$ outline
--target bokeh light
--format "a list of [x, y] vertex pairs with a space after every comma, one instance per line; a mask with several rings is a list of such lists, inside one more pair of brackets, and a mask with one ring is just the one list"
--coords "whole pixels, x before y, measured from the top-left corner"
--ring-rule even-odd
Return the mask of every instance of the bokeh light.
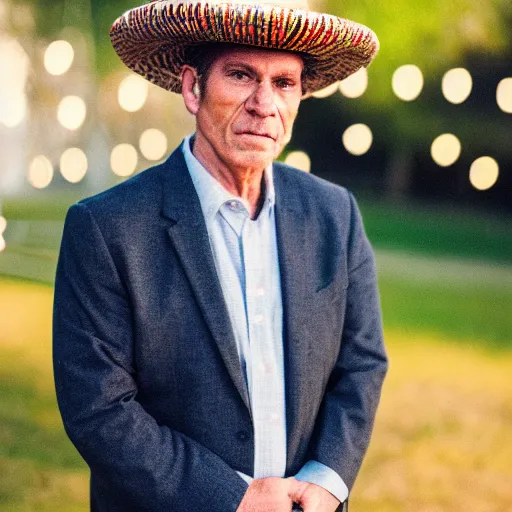
[[10, 91], [24, 91], [29, 69], [29, 59], [25, 51], [21, 45], [17, 40], [0, 35], [0, 68], [2, 72], [0, 83], [0, 96]]
[[87, 111], [86, 105], [83, 99], [77, 96], [65, 96], [60, 102], [58, 106], [57, 115], [58, 120], [62, 126], [72, 131], [76, 130], [81, 127], [85, 119]]
[[54, 171], [51, 162], [43, 155], [37, 155], [32, 161], [29, 167], [28, 174], [27, 178], [29, 182], [33, 187], [38, 189], [42, 189], [48, 186], [52, 180]]
[[139, 145], [142, 155], [148, 160], [154, 161], [159, 160], [164, 156], [167, 150], [167, 137], [162, 131], [152, 128], [153, 129], [148, 129], [143, 132], [139, 140]]
[[508, 113], [512, 113], [512, 78], [509, 77], [501, 80], [497, 87], [496, 96], [497, 103], [499, 107], [503, 112]]
[[305, 172], [310, 172], [311, 166], [311, 161], [307, 153], [300, 151], [291, 151], [287, 156], [285, 160], [286, 164], [301, 170]]
[[394, 73], [392, 79], [392, 87], [395, 94], [398, 98], [404, 101], [412, 101], [418, 97], [423, 89], [424, 81], [422, 72], [416, 65], [405, 65], [398, 68]]
[[448, 167], [457, 161], [461, 153], [461, 144], [458, 138], [452, 134], [447, 133], [439, 136], [434, 140], [431, 146], [431, 155], [433, 159], [439, 166]]
[[6, 247], [6, 243], [4, 238], [0, 234], [0, 252], [2, 252]]
[[63, 177], [70, 183], [77, 183], [82, 180], [86, 173], [88, 168], [88, 162], [85, 153], [79, 148], [74, 147], [65, 150], [60, 159], [60, 171]]
[[130, 144], [123, 143], [114, 147], [111, 153], [110, 162], [112, 171], [117, 175], [123, 177], [130, 176], [136, 169], [138, 161], [138, 156], [136, 148]]
[[347, 78], [339, 82], [339, 89], [342, 94], [346, 97], [351, 99], [360, 97], [364, 94], [367, 88], [368, 84], [368, 74], [366, 68], [362, 67], [355, 73], [351, 75]]
[[459, 104], [464, 102], [469, 96], [471, 92], [473, 84], [471, 74], [464, 68], [454, 68], [445, 73], [442, 80], [442, 91], [445, 98], [450, 102], [454, 104]]
[[73, 63], [74, 57], [74, 51], [72, 45], [67, 41], [63, 40], [59, 40], [51, 43], [47, 48], [44, 55], [44, 66], [49, 74], [57, 76], [61, 75], [67, 72]]
[[352, 154], [358, 156], [365, 154], [371, 147], [373, 140], [373, 135], [371, 130], [366, 124], [354, 124], [346, 129], [342, 137], [343, 143], [347, 151]]
[[27, 113], [27, 101], [25, 93], [22, 91], [12, 91], [0, 99], [0, 122], [9, 128], [13, 128], [19, 125], [24, 119]]
[[5, 232], [7, 225], [7, 221], [5, 217], [1, 216], [0, 217], [0, 235], [1, 235]]
[[484, 156], [474, 161], [470, 168], [470, 172], [469, 176], [472, 186], [478, 190], [486, 190], [492, 187], [497, 181], [499, 174], [499, 165], [492, 157]]
[[123, 79], [119, 86], [118, 93], [118, 100], [120, 107], [129, 112], [134, 112], [140, 110], [144, 105], [148, 96], [149, 86], [147, 81], [140, 76], [133, 74]]
[[329, 97], [337, 91], [339, 87], [339, 82], [336, 82], [320, 90], [313, 93], [312, 92], [312, 96], [318, 99], [321, 99]]
[[28, 56], [19, 42], [13, 39], [0, 35], [0, 69], [2, 70], [0, 80], [0, 123], [9, 128], [16, 127], [22, 122], [26, 115], [27, 111], [27, 101], [25, 93], [25, 87], [30, 64]]

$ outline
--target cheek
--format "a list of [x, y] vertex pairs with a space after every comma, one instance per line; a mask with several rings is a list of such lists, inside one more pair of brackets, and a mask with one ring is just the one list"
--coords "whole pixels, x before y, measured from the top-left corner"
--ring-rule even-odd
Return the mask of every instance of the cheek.
[[222, 127], [226, 124], [225, 113], [225, 108], [221, 107], [203, 104], [200, 108], [197, 117], [197, 123], [201, 130], [207, 134], [210, 139], [219, 139], [222, 132]]
[[283, 126], [284, 133], [287, 134], [292, 130], [294, 122], [297, 116], [298, 112], [298, 105], [293, 105], [289, 106], [288, 104], [281, 117]]

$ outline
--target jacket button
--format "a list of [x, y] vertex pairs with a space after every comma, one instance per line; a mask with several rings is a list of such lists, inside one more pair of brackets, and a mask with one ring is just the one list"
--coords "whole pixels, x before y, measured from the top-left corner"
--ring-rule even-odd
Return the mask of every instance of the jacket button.
[[241, 441], [246, 441], [249, 439], [249, 435], [246, 431], [240, 430], [242, 431], [238, 431], [236, 435], [237, 439]]

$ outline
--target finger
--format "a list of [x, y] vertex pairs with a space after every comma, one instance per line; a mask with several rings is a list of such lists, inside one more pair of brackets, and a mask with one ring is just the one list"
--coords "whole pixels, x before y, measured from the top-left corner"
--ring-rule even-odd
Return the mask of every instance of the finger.
[[309, 483], [296, 480], [295, 478], [290, 479], [290, 486], [288, 495], [295, 503], [299, 503], [303, 505], [302, 500], [303, 502], [303, 496], [306, 490], [309, 485]]

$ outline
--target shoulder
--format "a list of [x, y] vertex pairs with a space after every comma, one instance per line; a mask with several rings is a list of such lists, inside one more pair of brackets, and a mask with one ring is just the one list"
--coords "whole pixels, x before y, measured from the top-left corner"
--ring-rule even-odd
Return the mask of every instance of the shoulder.
[[130, 216], [139, 211], [148, 209], [153, 205], [159, 208], [161, 207], [162, 186], [164, 169], [164, 164], [146, 169], [133, 177], [98, 194], [81, 200], [78, 204], [96, 215], [102, 215], [106, 213], [109, 215], [126, 215]]
[[100, 238], [109, 246], [133, 244], [140, 237], [150, 233], [159, 220], [162, 205], [164, 174], [168, 170], [165, 163], [147, 169], [119, 184], [93, 196], [85, 198], [71, 206], [67, 214], [63, 237], [63, 243], [70, 238], [82, 238], [82, 243]]

